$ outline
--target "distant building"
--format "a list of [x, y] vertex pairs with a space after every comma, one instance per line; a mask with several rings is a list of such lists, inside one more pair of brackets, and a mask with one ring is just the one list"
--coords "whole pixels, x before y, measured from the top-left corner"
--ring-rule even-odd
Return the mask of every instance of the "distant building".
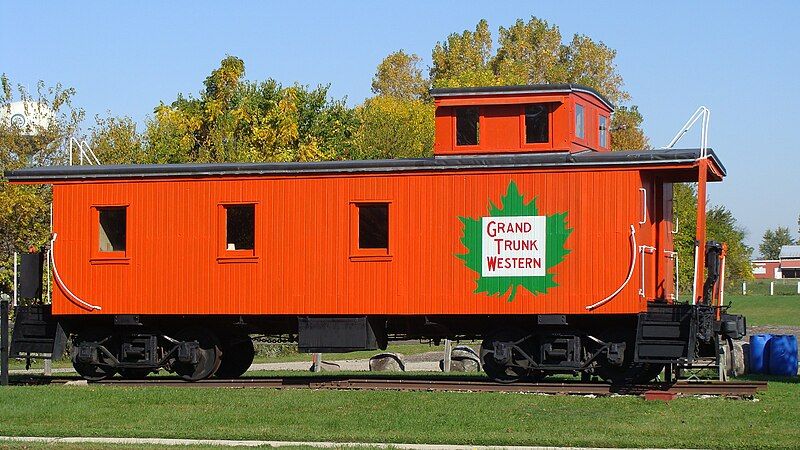
[[788, 245], [786, 246], [782, 246], [779, 257], [781, 274], [783, 278], [800, 278], [800, 245]]
[[800, 278], [800, 245], [782, 245], [778, 260], [755, 260], [751, 261], [753, 274], [756, 279]]
[[780, 260], [752, 260], [751, 262], [753, 275], [755, 279], [771, 279], [782, 278], [782, 275], [780, 265]]

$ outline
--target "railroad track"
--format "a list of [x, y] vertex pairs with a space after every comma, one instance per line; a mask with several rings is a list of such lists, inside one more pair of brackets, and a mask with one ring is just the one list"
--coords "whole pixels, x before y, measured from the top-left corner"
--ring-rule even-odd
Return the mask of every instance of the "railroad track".
[[178, 379], [153, 377], [143, 380], [108, 380], [90, 383], [94, 385], [132, 386], [163, 386], [189, 388], [208, 388], [213, 387], [246, 388], [306, 389], [361, 390], [439, 391], [540, 393], [551, 394], [586, 395], [606, 395], [617, 394], [642, 395], [648, 392], [656, 392], [668, 394], [691, 395], [752, 396], [767, 389], [767, 381], [729, 382], [707, 381], [681, 381], [670, 384], [662, 383], [639, 385], [615, 386], [603, 383], [563, 382], [520, 383], [506, 384], [480, 380], [406, 379], [395, 378], [391, 379], [324, 377], [312, 377], [258, 378], [226, 380], [218, 379], [209, 379], [191, 383]]

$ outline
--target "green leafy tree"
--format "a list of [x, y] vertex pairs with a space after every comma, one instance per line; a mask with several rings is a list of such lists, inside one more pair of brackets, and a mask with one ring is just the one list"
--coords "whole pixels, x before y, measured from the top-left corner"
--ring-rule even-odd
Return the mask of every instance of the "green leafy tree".
[[[737, 222], [732, 212], [723, 206], [712, 206], [708, 208], [706, 221], [707, 239], [725, 243], [729, 246], [726, 258], [726, 283], [730, 284], [737, 282], [752, 279], [752, 270], [750, 262], [752, 255], [753, 249], [745, 244], [746, 231]], [[674, 238], [674, 247], [679, 259], [679, 273], [677, 274], [682, 292], [691, 291], [694, 274], [694, 263], [697, 195], [694, 185], [688, 184], [673, 184], [674, 218], [678, 225], [678, 233]]]
[[487, 21], [482, 19], [476, 26], [475, 31], [464, 30], [461, 34], [453, 33], [449, 35], [445, 42], [436, 43], [432, 53], [433, 66], [430, 71], [430, 75], [433, 87], [439, 88], [446, 87], [462, 87], [495, 85], [500, 84], [497, 79], [491, 67], [492, 40]]
[[372, 80], [372, 91], [379, 96], [387, 96], [405, 100], [419, 100], [428, 98], [429, 83], [419, 67], [421, 60], [417, 54], [408, 54], [401, 50], [389, 55], [380, 63]]
[[761, 244], [759, 246], [759, 250], [762, 256], [766, 259], [778, 259], [780, 254], [781, 247], [787, 245], [792, 245], [795, 243], [790, 234], [788, 227], [778, 227], [774, 230], [768, 228], [763, 235]]
[[130, 117], [114, 117], [110, 115], [106, 117], [95, 117], [96, 125], [91, 128], [88, 143], [90, 147], [103, 164], [121, 164], [142, 163], [148, 160], [146, 152], [146, 142], [144, 136], [137, 131], [136, 123]]
[[156, 108], [154, 118], [148, 122], [145, 136], [148, 162], [166, 163], [183, 162], [217, 162], [312, 161], [348, 158], [352, 151], [352, 139], [359, 126], [356, 112], [347, 107], [344, 100], [331, 100], [328, 96], [329, 86], [322, 86], [312, 89], [299, 85], [284, 87], [273, 80], [254, 82], [244, 80], [244, 62], [238, 58], [229, 55], [204, 81], [205, 88], [197, 98], [180, 96], [169, 105], [163, 103]]
[[434, 135], [434, 107], [432, 103], [419, 100], [406, 100], [390, 96], [378, 96], [367, 100], [357, 109], [360, 120], [360, 127], [354, 138], [354, 152], [351, 156], [355, 159], [379, 159], [428, 157], [432, 154]]
[[636, 105], [629, 108], [624, 106], [618, 106], [612, 115], [611, 126], [611, 148], [614, 150], [634, 150], [649, 149], [650, 145], [649, 140], [643, 132], [641, 126], [643, 118]]
[[[23, 101], [28, 108], [36, 109], [39, 114], [50, 118], [44, 123], [27, 125], [23, 128], [7, 123], [0, 124], [0, 178], [4, 170], [12, 170], [28, 166], [65, 164], [69, 157], [66, 151], [70, 138], [77, 135], [79, 123], [83, 120], [84, 112], [72, 106], [71, 100], [75, 93], [74, 89], [66, 88], [59, 84], [49, 87], [40, 81], [34, 94], [29, 93], [23, 86], [14, 86], [4, 73], [0, 78], [2, 89], [0, 93], [0, 107], [8, 111], [12, 102]], [[5, 179], [0, 179], [0, 253], [0, 290], [10, 292], [12, 288], [13, 270], [12, 255], [14, 251], [25, 252], [31, 247], [41, 248], [49, 239], [49, 211], [52, 194], [49, 186], [38, 185], [28, 186], [9, 184]]]
[[[493, 44], [487, 21], [481, 19], [474, 31], [466, 30], [461, 34], [453, 33], [443, 42], [437, 43], [432, 54], [433, 65], [430, 70], [431, 84], [435, 87], [458, 87], [550, 83], [578, 83], [594, 88], [614, 103], [630, 101], [630, 95], [623, 88], [624, 83], [615, 63], [616, 51], [601, 42], [596, 42], [586, 35], [575, 34], [569, 43], [564, 43], [558, 27], [534, 16], [527, 22], [518, 19], [510, 28], [499, 27], [499, 49], [492, 55]], [[641, 128], [642, 117], [635, 105], [628, 107], [619, 105], [612, 118], [612, 149], [621, 150], [649, 148], [649, 143]]]
[[509, 28], [499, 27], [499, 47], [497, 52], [490, 62], [493, 73], [497, 76], [497, 84], [515, 85], [557, 82], [568, 80], [567, 69], [561, 62], [563, 58], [562, 36], [557, 26], [549, 24], [544, 20], [533, 17], [526, 23], [520, 18]]

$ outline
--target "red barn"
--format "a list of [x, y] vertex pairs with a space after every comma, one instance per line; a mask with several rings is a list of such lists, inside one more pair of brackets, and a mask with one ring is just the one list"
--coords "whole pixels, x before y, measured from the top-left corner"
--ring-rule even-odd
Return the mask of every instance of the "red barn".
[[[191, 380], [212, 376], [240, 376], [253, 360], [251, 333], [298, 341], [304, 351], [343, 351], [382, 347], [391, 339], [485, 338], [482, 354], [487, 372], [496, 379], [509, 380], [555, 372], [595, 372], [606, 378], [650, 377], [666, 364], [694, 357], [693, 337], [677, 344], [653, 330], [673, 327], [682, 336], [695, 324], [698, 305], [673, 305], [672, 183], [720, 181], [726, 172], [715, 154], [692, 149], [609, 152], [612, 105], [593, 89], [573, 84], [433, 90], [436, 107], [435, 157], [427, 159], [298, 163], [40, 167], [7, 172], [11, 182], [53, 184], [53, 237], [50, 260], [57, 278], [51, 314], [75, 340], [75, 368], [92, 380], [115, 374], [136, 378], [163, 367]], [[711, 305], [713, 295], [697, 294], [701, 304]]]

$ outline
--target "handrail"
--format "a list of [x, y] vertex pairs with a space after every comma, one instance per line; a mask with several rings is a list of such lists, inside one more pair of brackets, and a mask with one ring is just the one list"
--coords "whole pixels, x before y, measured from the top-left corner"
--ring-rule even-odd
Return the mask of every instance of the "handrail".
[[704, 106], [700, 106], [692, 115], [674, 137], [667, 146], [661, 148], [668, 149], [673, 148], [676, 143], [685, 135], [698, 120], [702, 118], [701, 127], [701, 142], [700, 155], [698, 159], [704, 159], [708, 157], [708, 131], [710, 120], [711, 110]]
[[80, 141], [73, 136], [69, 140], [69, 161], [70, 165], [74, 165], [73, 154], [73, 147], [76, 143], [78, 147], [80, 165], [84, 165], [84, 157], [90, 165], [101, 165], [99, 159], [85, 140]]
[[640, 267], [641, 277], [641, 281], [639, 293], [640, 297], [646, 298], [646, 273], [645, 254], [651, 254], [655, 252], [656, 248], [651, 246], [645, 245], [641, 245], [639, 248], [641, 254]]
[[635, 235], [635, 227], [631, 223], [630, 227], [631, 235], [630, 233], [631, 246], [632, 250], [630, 267], [628, 274], [625, 280], [615, 291], [605, 298], [591, 305], [585, 307], [585, 309], [590, 311], [598, 307], [603, 305], [611, 300], [622, 291], [622, 290], [629, 282], [633, 274], [636, 263], [637, 245]]
[[692, 297], [692, 305], [696, 304], [697, 300], [697, 282], [698, 260], [699, 256], [698, 254], [699, 250], [698, 248], [698, 244], [695, 240], [694, 257], [694, 271]]
[[57, 233], [54, 233], [50, 243], [50, 262], [52, 266], [54, 277], [57, 283], [64, 291], [68, 298], [79, 306], [91, 310], [102, 310], [100, 306], [93, 305], [81, 299], [69, 290], [61, 278], [56, 266], [54, 252], [54, 244], [57, 237]]
[[641, 226], [647, 222], [647, 189], [645, 188], [639, 188], [643, 195], [643, 201], [642, 220], [638, 222]]

